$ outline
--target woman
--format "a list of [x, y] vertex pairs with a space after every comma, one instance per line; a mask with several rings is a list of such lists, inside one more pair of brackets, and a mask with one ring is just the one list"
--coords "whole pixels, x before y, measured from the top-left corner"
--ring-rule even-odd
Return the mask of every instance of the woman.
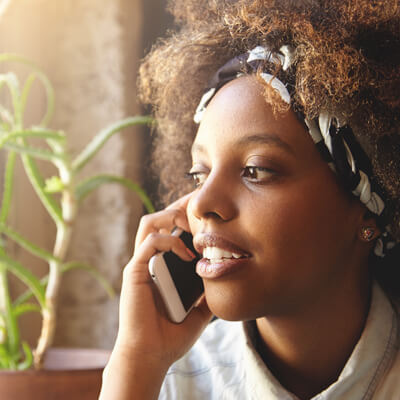
[[[159, 125], [154, 158], [168, 195], [185, 195], [164, 210], [142, 219], [137, 235], [134, 255], [124, 272], [118, 337], [104, 377], [101, 399], [262, 399], [400, 399], [400, 388], [395, 379], [400, 370], [397, 300], [398, 291], [396, 258], [400, 236], [399, 224], [400, 76], [400, 9], [398, 1], [320, 1], [210, 1], [202, 6], [193, 1], [175, 1], [171, 8], [181, 26], [179, 32], [155, 46], [142, 65], [140, 82], [144, 101], [153, 104]], [[180, 240], [169, 234], [175, 225], [193, 233], [195, 249], [204, 255], [196, 268], [204, 283], [205, 297], [179, 326], [168, 321], [148, 273], [148, 260], [158, 252], [171, 250], [187, 261], [192, 257]], [[185, 169], [194, 184], [194, 190], [181, 182]], [[211, 314], [220, 318], [210, 324]]]

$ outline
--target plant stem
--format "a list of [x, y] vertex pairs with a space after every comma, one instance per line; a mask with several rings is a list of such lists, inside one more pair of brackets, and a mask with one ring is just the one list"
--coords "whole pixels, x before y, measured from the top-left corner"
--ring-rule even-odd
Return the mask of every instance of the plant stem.
[[67, 163], [60, 163], [58, 166], [61, 179], [65, 186], [65, 189], [62, 194], [61, 205], [63, 223], [57, 223], [57, 230], [56, 239], [53, 252], [54, 260], [49, 261], [49, 276], [46, 291], [46, 305], [42, 312], [43, 319], [41, 335], [40, 335], [37, 346], [34, 352], [34, 363], [35, 369], [40, 369], [42, 365], [45, 352], [52, 343], [54, 336], [56, 320], [56, 313], [57, 297], [62, 275], [62, 263], [65, 258], [69, 245], [72, 231], [72, 227], [77, 211], [77, 201], [74, 194], [71, 169]]
[[[1, 267], [0, 268], [0, 310], [3, 315], [6, 315], [7, 309], [8, 286], [8, 282], [5, 276], [6, 272], [5, 268]], [[5, 318], [0, 318], [0, 325], [2, 329], [1, 328], [0, 339], [0, 343], [3, 344], [6, 342], [6, 335], [7, 329], [6, 322]]]
[[[42, 315], [43, 319], [41, 332], [36, 349], [34, 352], [34, 361], [35, 369], [41, 369], [43, 358], [46, 351], [53, 341], [55, 329], [57, 296], [61, 278], [60, 262], [53, 261], [49, 261], [49, 279], [46, 290], [46, 295], [45, 306], [42, 311]], [[58, 254], [59, 257], [63, 251], [64, 254], [70, 238], [70, 229], [65, 226], [58, 226], [56, 240], [54, 250], [54, 254]]]
[[8, 288], [7, 271], [6, 267], [2, 264], [0, 264], [0, 271], [1, 293], [2, 312], [4, 313], [5, 317], [6, 330], [8, 337], [2, 339], [1, 343], [7, 343], [8, 349], [12, 359], [16, 358], [17, 353], [18, 355], [20, 342], [19, 335], [19, 330], [17, 324], [16, 318], [12, 311], [11, 301]]

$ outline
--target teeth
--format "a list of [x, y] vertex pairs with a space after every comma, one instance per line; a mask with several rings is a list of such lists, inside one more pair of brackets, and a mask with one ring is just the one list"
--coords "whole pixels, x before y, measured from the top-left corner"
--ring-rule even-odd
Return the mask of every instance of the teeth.
[[242, 255], [237, 253], [232, 253], [223, 249], [216, 247], [207, 247], [203, 249], [203, 257], [208, 259], [212, 262], [216, 262], [220, 261], [221, 262], [223, 258], [228, 259], [234, 258], [237, 259], [242, 257]]

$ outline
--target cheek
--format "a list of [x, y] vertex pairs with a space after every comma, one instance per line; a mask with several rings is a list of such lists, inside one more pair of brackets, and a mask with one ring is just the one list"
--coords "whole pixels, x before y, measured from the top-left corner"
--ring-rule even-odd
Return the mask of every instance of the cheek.
[[258, 201], [252, 200], [250, 208], [251, 220], [248, 225], [251, 233], [258, 226], [258, 238], [264, 238], [260, 242], [260, 247], [266, 247], [265, 243], [271, 243], [267, 251], [278, 252], [280, 257], [295, 258], [301, 256], [307, 258], [307, 254], [313, 257], [319, 253], [325, 257], [328, 252], [341, 251], [341, 248], [351, 241], [355, 231], [355, 219], [349, 199], [342, 192], [336, 183], [322, 184], [311, 182], [304, 183], [300, 186], [294, 185], [284, 192], [279, 190], [271, 191], [264, 201], [262, 207], [257, 206]]
[[309, 185], [305, 190], [303, 198], [298, 198], [298, 211], [291, 216], [294, 222], [292, 226], [297, 226], [301, 233], [302, 231], [306, 233], [311, 237], [315, 237], [315, 243], [333, 249], [342, 242], [345, 243], [351, 241], [354, 233], [357, 219], [357, 215], [354, 201], [349, 198], [332, 178], [331, 182], [328, 181], [320, 183]]

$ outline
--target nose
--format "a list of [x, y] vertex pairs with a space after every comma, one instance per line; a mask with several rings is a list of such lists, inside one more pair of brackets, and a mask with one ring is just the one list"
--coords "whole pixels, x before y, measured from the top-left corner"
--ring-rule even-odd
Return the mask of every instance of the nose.
[[203, 220], [213, 220], [222, 222], [231, 220], [236, 216], [238, 212], [235, 199], [234, 190], [235, 186], [229, 178], [229, 177], [217, 171], [212, 171], [203, 184], [194, 192], [189, 204], [189, 212], [191, 212], [196, 219]]

